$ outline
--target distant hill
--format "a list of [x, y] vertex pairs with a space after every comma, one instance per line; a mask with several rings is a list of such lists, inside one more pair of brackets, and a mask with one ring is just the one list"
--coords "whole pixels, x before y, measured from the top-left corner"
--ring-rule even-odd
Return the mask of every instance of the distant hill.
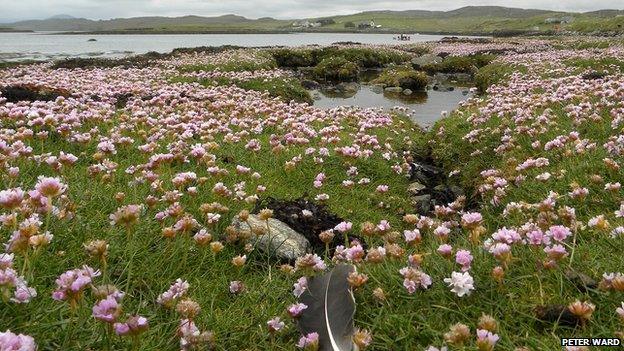
[[[244, 32], [326, 31], [336, 32], [365, 30], [370, 31], [475, 34], [489, 34], [499, 32], [550, 32], [563, 30], [588, 33], [601, 32], [624, 32], [624, 10], [615, 10], [609, 9], [584, 13], [574, 13], [532, 9], [511, 8], [498, 6], [468, 6], [450, 11], [435, 11], [419, 10], [393, 11], [387, 10], [362, 12], [357, 14], [295, 20], [280, 20], [268, 17], [257, 19], [250, 19], [232, 14], [214, 17], [191, 16], [175, 17], [141, 17], [104, 20], [93, 20], [73, 17], [68, 15], [58, 15], [48, 19], [23, 21], [2, 25], [19, 30], [78, 32], [143, 33]], [[374, 27], [363, 25], [358, 28], [358, 24], [372, 22], [376, 23]]]
[[60, 14], [50, 17], [49, 19], [53, 20], [58, 19], [74, 19], [77, 18], [70, 15], [64, 14]]
[[144, 17], [124, 18], [105, 20], [93, 20], [81, 18], [56, 18], [56, 17], [43, 20], [34, 20], [22, 21], [9, 24], [7, 25], [16, 29], [28, 29], [38, 31], [104, 31], [123, 30], [144, 29], [149, 28], [154, 29], [158, 29], [180, 27], [198, 27], [219, 24], [229, 24], [247, 22], [252, 21], [241, 16], [233, 15], [227, 15], [215, 17], [207, 17], [193, 16], [192, 15], [180, 17]]

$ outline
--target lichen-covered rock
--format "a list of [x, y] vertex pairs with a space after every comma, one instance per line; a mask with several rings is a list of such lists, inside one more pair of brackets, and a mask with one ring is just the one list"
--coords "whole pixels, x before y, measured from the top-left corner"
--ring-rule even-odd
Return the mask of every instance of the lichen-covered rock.
[[418, 195], [419, 193], [427, 188], [426, 186], [419, 182], [412, 182], [408, 187], [408, 192], [413, 195]]
[[[251, 232], [247, 241], [253, 245], [258, 249], [274, 257], [284, 260], [292, 261], [310, 251], [310, 243], [304, 236], [298, 233], [282, 222], [272, 218], [267, 221], [262, 220], [256, 215], [251, 214], [246, 222], [241, 221], [239, 217], [234, 218], [232, 224], [237, 230]], [[253, 233], [265, 233], [259, 235]]]

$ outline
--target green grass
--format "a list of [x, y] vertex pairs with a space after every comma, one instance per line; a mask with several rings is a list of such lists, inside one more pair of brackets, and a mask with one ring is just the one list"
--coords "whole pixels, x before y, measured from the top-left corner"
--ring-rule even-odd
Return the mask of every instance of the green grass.
[[[229, 260], [242, 251], [240, 246], [227, 244], [224, 251], [215, 256], [206, 248], [198, 248], [187, 235], [172, 240], [163, 238], [160, 224], [153, 219], [156, 209], [148, 209], [133, 230], [132, 239], [128, 240], [124, 230], [110, 226], [108, 217], [120, 204], [112, 198], [118, 191], [126, 194], [123, 204], [143, 203], [150, 191], [147, 185], [127, 186], [133, 177], [122, 172], [127, 166], [144, 162], [144, 157], [135, 149], [147, 134], [148, 128], [137, 125], [124, 134], [138, 141], [117, 150], [118, 154], [110, 158], [119, 164], [112, 177], [86, 177], [95, 144], [86, 148], [66, 141], [52, 131], [49, 138], [32, 144], [34, 148], [57, 154], [60, 150], [82, 156], [74, 167], [63, 169], [62, 178], [70, 185], [68, 195], [77, 205], [74, 220], [52, 220], [46, 228], [56, 235], [52, 244], [32, 260], [32, 277], [29, 284], [37, 287], [39, 296], [24, 306], [3, 305], [0, 330], [27, 331], [36, 338], [40, 350], [66, 350], [105, 349], [104, 327], [90, 316], [90, 308], [95, 301], [88, 292], [74, 315], [66, 304], [52, 301], [50, 297], [56, 277], [64, 270], [88, 264], [101, 269], [99, 263], [88, 258], [81, 244], [94, 239], [104, 239], [110, 243], [107, 278], [96, 278], [96, 284], [111, 283], [128, 292], [123, 304], [125, 313], [138, 313], [147, 317], [151, 326], [149, 331], [141, 337], [141, 350], [175, 350], [178, 342], [176, 336], [177, 314], [156, 305], [155, 300], [177, 278], [182, 277], [191, 283], [189, 297], [199, 302], [203, 310], [196, 322], [203, 329], [210, 329], [216, 334], [217, 350], [252, 349], [291, 350], [298, 333], [292, 325], [274, 340], [268, 338], [265, 321], [278, 314], [285, 320], [285, 302], [294, 300], [290, 292], [296, 277], [280, 273], [277, 268], [278, 262], [273, 262], [272, 280], [268, 280], [268, 269], [263, 256], [256, 253], [249, 255], [249, 263], [242, 269], [234, 269]], [[322, 166], [315, 165], [308, 157], [295, 170], [287, 171], [283, 166], [286, 161], [304, 152], [305, 147], [292, 147], [282, 153], [274, 154], [267, 145], [272, 129], [268, 128], [256, 136], [265, 147], [257, 154], [245, 150], [242, 144], [231, 144], [219, 138], [213, 140], [222, 146], [213, 152], [217, 158], [216, 165], [230, 170], [230, 175], [217, 179], [208, 175], [205, 169], [179, 163], [163, 166], [158, 170], [162, 177], [169, 178], [181, 171], [194, 171], [210, 179], [196, 197], [182, 200], [182, 204], [188, 212], [201, 221], [200, 204], [218, 201], [228, 206], [230, 210], [212, 232], [220, 238], [230, 218], [242, 209], [251, 209], [253, 205], [221, 199], [209, 191], [213, 183], [220, 181], [230, 185], [241, 180], [234, 170], [235, 164], [245, 165], [262, 174], [262, 180], [247, 180], [247, 187], [266, 184], [272, 197], [289, 199], [315, 193], [308, 184], [320, 170], [327, 174], [328, 179], [323, 190], [331, 196], [328, 203], [330, 210], [358, 224], [365, 220], [390, 219], [394, 225], [400, 225], [400, 210], [407, 207], [407, 200], [402, 196], [407, 185], [406, 179], [393, 173], [383, 159], [378, 156], [365, 160], [354, 160], [351, 164], [359, 168], [361, 176], [371, 177], [372, 183], [349, 191], [340, 185], [346, 169], [343, 160], [336, 156], [328, 157]], [[369, 131], [377, 134], [380, 141], [388, 141], [398, 149], [403, 145], [403, 137], [415, 136], [411, 126], [398, 117], [395, 125], [385, 130]], [[38, 174], [55, 175], [49, 167], [22, 161], [15, 164], [24, 173], [20, 183], [24, 188], [33, 186]], [[372, 195], [376, 186], [382, 183], [389, 184], [391, 192], [383, 198], [388, 208], [379, 208], [375, 205], [381, 199]], [[231, 280], [243, 280], [248, 291], [240, 296], [232, 296], [227, 289]], [[125, 339], [113, 338], [113, 349], [129, 349], [131, 343]], [[345, 142], [351, 139], [350, 133], [357, 126], [354, 120], [343, 125]], [[104, 132], [121, 122], [121, 118], [96, 126]], [[3, 189], [16, 185], [3, 178], [0, 185]], [[2, 230], [3, 242], [7, 237], [7, 230]], [[234, 159], [236, 163], [226, 163], [225, 159]]]
[[[89, 315], [95, 298], [87, 292], [76, 314], [65, 304], [50, 300], [55, 278], [64, 271], [87, 263], [101, 269], [101, 264], [88, 258], [82, 245], [92, 239], [106, 239], [110, 245], [107, 276], [95, 279], [97, 283], [112, 283], [129, 293], [123, 301], [124, 312], [146, 315], [151, 327], [141, 338], [141, 350], [178, 350], [176, 313], [159, 307], [154, 300], [178, 277], [190, 281], [189, 296], [203, 307], [196, 321], [200, 328], [214, 331], [217, 350], [292, 350], [299, 334], [283, 309], [295, 300], [290, 291], [297, 277], [278, 271], [278, 261], [267, 267], [265, 256], [256, 252], [249, 254], [248, 263], [241, 269], [234, 268], [229, 261], [244, 250], [239, 244], [228, 244], [217, 256], [193, 243], [187, 235], [168, 240], [161, 235], [162, 226], [153, 216], [168, 205], [163, 202], [143, 213], [129, 240], [124, 230], [110, 226], [108, 216], [123, 204], [140, 204], [153, 192], [146, 183], [128, 185], [135, 177], [124, 172], [127, 167], [146, 162], [147, 155], [137, 152], [155, 130], [147, 123], [129, 123], [130, 117], [119, 110], [114, 119], [88, 123], [82, 127], [84, 133], [95, 127], [101, 135], [116, 131], [134, 139], [108, 158], [118, 164], [110, 176], [89, 176], [87, 168], [95, 163], [96, 141], [85, 145], [69, 142], [54, 129], [45, 125], [35, 128], [51, 133], [47, 138], [25, 138], [24, 142], [38, 153], [70, 152], [81, 157], [76, 165], [56, 173], [46, 164], [20, 158], [12, 165], [20, 167], [19, 184], [5, 176], [0, 178], [0, 189], [18, 186], [30, 190], [39, 174], [61, 176], [69, 186], [68, 197], [77, 206], [72, 220], [53, 219], [44, 227], [55, 235], [53, 242], [34, 257], [29, 285], [36, 287], [40, 295], [27, 305], [1, 304], [0, 328], [34, 335], [41, 350], [106, 350], [103, 326]], [[498, 320], [501, 339], [495, 350], [513, 350], [524, 345], [534, 350], [559, 350], [561, 337], [610, 337], [623, 328], [615, 313], [623, 295], [601, 291], [580, 292], [564, 275], [562, 269], [546, 270], [535, 269], [540, 252], [527, 246], [513, 246], [514, 259], [506, 273], [505, 284], [499, 285], [490, 278], [491, 268], [497, 264], [493, 257], [458, 234], [451, 238], [454, 248], [470, 248], [475, 259], [471, 272], [477, 288], [472, 295], [458, 299], [441, 280], [458, 268], [453, 261], [440, 258], [436, 251], [440, 242], [427, 231], [421, 244], [410, 248], [399, 241], [408, 254], [424, 254], [423, 268], [435, 281], [429, 290], [407, 294], [398, 271], [407, 260], [389, 258], [378, 264], [361, 263], [357, 270], [368, 275], [370, 281], [354, 294], [357, 302], [356, 325], [373, 332], [373, 350], [419, 350], [431, 344], [441, 346], [450, 324], [466, 323], [474, 334], [478, 318], [485, 312]], [[252, 130], [247, 126], [236, 126], [234, 132], [250, 132], [264, 146], [257, 153], [244, 149], [244, 143], [227, 142], [221, 134], [188, 143], [215, 143], [213, 164], [228, 170], [230, 174], [218, 177], [208, 174], [205, 163], [175, 161], [156, 169], [164, 186], [156, 194], [174, 190], [170, 180], [174, 174], [190, 170], [206, 178], [195, 197], [184, 196], [180, 203], [190, 215], [203, 222], [200, 205], [217, 201], [230, 208], [211, 233], [222, 239], [230, 219], [242, 209], [252, 209], [252, 204], [218, 197], [209, 190], [217, 181], [230, 185], [245, 180], [247, 190], [266, 184], [268, 196], [291, 199], [325, 192], [330, 195], [328, 209], [353, 223], [356, 229], [365, 221], [389, 220], [395, 232], [410, 228], [402, 220], [402, 215], [412, 210], [406, 191], [410, 181], [394, 172], [378, 152], [369, 158], [344, 158], [333, 152], [319, 165], [309, 156], [291, 171], [284, 164], [310, 147], [335, 147], [314, 136], [311, 145], [292, 145], [278, 153], [269, 146], [272, 134], [284, 133], [284, 125], [267, 125], [261, 130]], [[591, 183], [588, 177], [597, 172], [608, 182], [621, 181], [621, 173], [606, 170], [602, 161], [607, 155], [603, 148], [570, 157], [558, 151], [536, 151], [529, 145], [537, 139], [543, 143], [574, 130], [602, 145], [611, 131], [608, 124], [611, 105], [588, 93], [603, 121], [574, 126], [562, 103], [528, 107], [534, 117], [551, 108], [556, 124], [535, 136], [516, 134], [518, 147], [501, 156], [493, 152], [507, 127], [515, 127], [512, 110], [488, 121], [474, 144], [462, 138], [475, 127], [467, 118], [497, 96], [484, 96], [482, 101], [463, 107], [437, 123], [428, 134], [421, 131], [403, 116], [393, 116], [392, 125], [365, 131], [376, 136], [380, 146], [399, 152], [431, 154], [446, 172], [460, 168], [461, 172], [451, 181], [462, 186], [472, 197], [481, 182], [480, 172], [493, 167], [511, 175], [516, 165], [530, 157], [547, 156], [553, 164], [550, 171], [559, 175], [546, 184], [530, 181], [540, 170], [526, 172], [528, 181], [510, 188], [505, 201], [540, 202], [551, 190], [566, 195], [573, 181], [588, 186], [591, 195], [582, 203], [563, 197], [558, 204], [574, 206], [581, 222], [618, 206], [622, 195], [602, 193], [602, 186]], [[586, 228], [580, 228], [572, 267], [597, 279], [605, 272], [622, 271], [623, 242]], [[569, 304], [576, 299], [588, 299], [598, 306], [593, 319], [583, 329], [538, 323], [533, 310], [538, 304]], [[505, 85], [511, 73], [536, 74], [525, 66], [508, 66], [496, 60], [480, 69], [475, 79], [482, 90], [493, 84]], [[503, 226], [519, 226], [529, 219], [521, 215], [502, 216], [502, 208], [485, 201], [478, 203], [488, 235]], [[235, 84], [245, 89], [267, 91], [286, 100], [299, 88], [286, 81], [216, 82], [217, 84]], [[607, 57], [599, 60], [574, 59], [564, 62], [572, 71], [603, 68], [620, 75], [624, 68], [621, 60]], [[339, 128], [340, 145], [349, 145], [362, 131], [357, 118], [348, 118], [335, 126]], [[369, 177], [372, 183], [347, 189], [341, 184], [350, 165], [359, 168], [358, 178]], [[265, 322], [276, 315], [288, 321], [286, 331], [270, 339]], [[246, 165], [262, 175], [261, 179], [242, 178], [235, 173], [236, 164]], [[231, 280], [243, 280], [248, 292], [234, 297], [227, 290]], [[322, 190], [312, 188], [312, 180], [321, 171], [328, 176]], [[131, 349], [131, 341], [114, 337], [112, 350]], [[381, 287], [389, 298], [383, 304], [373, 299], [372, 290]], [[368, 247], [384, 245], [384, 237], [366, 237]], [[374, 192], [379, 184], [388, 184], [391, 190], [385, 196]], [[260, 108], [252, 113], [259, 120], [271, 118]], [[2, 227], [0, 233], [3, 243], [9, 237], [10, 229]], [[2, 128], [20, 128], [8, 118]], [[459, 350], [476, 350], [473, 340]], [[214, 114], [230, 118], [226, 107]], [[113, 199], [117, 192], [126, 193], [122, 202]], [[309, 126], [318, 130], [327, 126], [314, 122]], [[166, 153], [165, 143], [158, 144], [158, 150]], [[187, 82], [178, 76], [173, 82]]]
[[[483, 182], [479, 172], [489, 169], [501, 169], [504, 175], [514, 174], [514, 167], [530, 157], [548, 157], [552, 167], [526, 172], [527, 180], [511, 188], [504, 202], [537, 203], [543, 200], [551, 190], [562, 195], [570, 191], [570, 184], [576, 182], [589, 188], [590, 195], [584, 202], [564, 197], [558, 198], [558, 206], [568, 205], [574, 207], [581, 223], [585, 223], [594, 215], [603, 213], [607, 215], [622, 202], [622, 195], [605, 193], [602, 185], [592, 183], [590, 177], [595, 174], [602, 176], [605, 183], [621, 181], [621, 173], [605, 168], [603, 159], [609, 156], [604, 149], [571, 156], [556, 150], [546, 151], [534, 150], [530, 144], [538, 139], [543, 144], [559, 135], [565, 135], [573, 130], [601, 146], [612, 132], [608, 125], [609, 108], [594, 110], [604, 119], [599, 122], [573, 126], [563, 106], [555, 102], [545, 106], [526, 106], [535, 117], [548, 108], [552, 110], [555, 117], [547, 131], [535, 136], [523, 135], [514, 136], [517, 146], [502, 156], [495, 153], [494, 149], [499, 145], [505, 128], [516, 128], [509, 112], [478, 126], [482, 131], [476, 142], [470, 143], [462, 137], [475, 128], [465, 117], [478, 113], [479, 104], [456, 111], [450, 117], [437, 122], [431, 132], [433, 157], [448, 170], [460, 169], [455, 181], [469, 192], [475, 191]], [[515, 260], [504, 287], [487, 286], [485, 294], [480, 293], [474, 302], [487, 308], [493, 315], [500, 316], [508, 337], [503, 339], [502, 349], [509, 350], [525, 344], [535, 350], [558, 349], [558, 337], [584, 335], [607, 337], [622, 326], [612, 311], [621, 303], [622, 295], [597, 291], [581, 292], [562, 274], [561, 269], [550, 271], [536, 270], [536, 253], [527, 247], [521, 247], [519, 251], [514, 251]], [[621, 264], [617, 258], [624, 253], [624, 241], [611, 239], [606, 233], [583, 227], [579, 231], [574, 262], [569, 262], [573, 268], [599, 279], [603, 272], [621, 271]], [[574, 329], [557, 326], [542, 326], [534, 320], [533, 306], [544, 304], [567, 304], [576, 299], [589, 299], [596, 305], [595, 319], [584, 329]], [[503, 217], [501, 206], [483, 202], [481, 212], [486, 217], [488, 232], [503, 226], [519, 226], [530, 218], [528, 214]], [[505, 84], [505, 78], [512, 72], [526, 73], [527, 67], [511, 67], [495, 62], [481, 70], [477, 76], [477, 83], [484, 87], [491, 84]], [[474, 320], [477, 313], [474, 309], [448, 301], [439, 302], [436, 298], [436, 304], [447, 318]], [[605, 63], [620, 75], [622, 60], [605, 58], [592, 60], [574, 59], [566, 62], [571, 67], [583, 67], [597, 69]], [[532, 178], [546, 170], [556, 174], [547, 184], [536, 181]], [[590, 102], [601, 100], [587, 92]], [[431, 325], [431, 308], [427, 314], [427, 326]], [[436, 323], [444, 326], [444, 319], [440, 318]], [[489, 272], [483, 271], [477, 275], [483, 277]], [[477, 157], [471, 154], [476, 151], [482, 151]], [[480, 81], [479, 76], [491, 76]], [[491, 258], [479, 257], [487, 261]], [[488, 98], [496, 99], [495, 95]]]

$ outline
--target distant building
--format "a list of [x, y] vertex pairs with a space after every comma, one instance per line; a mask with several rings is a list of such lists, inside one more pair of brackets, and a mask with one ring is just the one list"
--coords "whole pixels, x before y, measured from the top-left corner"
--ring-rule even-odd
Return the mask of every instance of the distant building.
[[360, 29], [375, 28], [381, 28], [381, 25], [376, 25], [374, 21], [372, 20], [370, 21], [360, 22], [357, 27]]
[[568, 24], [574, 21], [574, 18], [571, 16], [564, 16], [562, 17], [554, 17], [545, 19], [545, 23], [548, 24]]
[[303, 28], [308, 28], [321, 27], [323, 23], [319, 22], [311, 22], [307, 20], [302, 20], [304, 21], [299, 21], [293, 22], [292, 26], [294, 27]]

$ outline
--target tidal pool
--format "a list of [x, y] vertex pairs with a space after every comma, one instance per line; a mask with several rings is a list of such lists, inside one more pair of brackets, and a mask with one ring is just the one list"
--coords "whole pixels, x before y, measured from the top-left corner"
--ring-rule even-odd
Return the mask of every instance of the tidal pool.
[[364, 108], [379, 108], [390, 109], [397, 106], [408, 108], [412, 120], [422, 126], [429, 126], [439, 119], [444, 111], [452, 111], [460, 103], [473, 95], [469, 91], [470, 87], [462, 87], [454, 86], [452, 91], [430, 90], [422, 92], [414, 92], [410, 95], [406, 95], [399, 93], [381, 91], [370, 85], [362, 84], [354, 94], [337, 94], [322, 90], [313, 92], [313, 97], [315, 98], [314, 105], [320, 108], [328, 109], [340, 106], [358, 106]]

